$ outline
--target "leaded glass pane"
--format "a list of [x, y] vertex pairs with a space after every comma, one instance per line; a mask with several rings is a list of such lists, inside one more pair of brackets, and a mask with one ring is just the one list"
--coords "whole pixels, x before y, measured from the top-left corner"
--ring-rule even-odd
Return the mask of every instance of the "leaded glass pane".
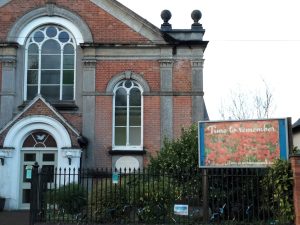
[[48, 99], [49, 100], [59, 100], [60, 87], [59, 86], [55, 86], [41, 85], [41, 93], [43, 97]]
[[73, 100], [74, 86], [72, 85], [63, 85], [63, 92], [62, 99], [65, 100]]
[[115, 130], [115, 145], [124, 146], [126, 145], [126, 127], [116, 127]]
[[116, 92], [115, 101], [115, 105], [118, 106], [127, 106], [127, 94], [125, 89], [121, 88], [119, 88]]
[[47, 28], [46, 33], [48, 37], [52, 38], [56, 36], [57, 34], [57, 29], [55, 27], [51, 26]]
[[74, 54], [74, 49], [73, 45], [69, 44], [66, 44], [64, 47], [64, 54]]
[[139, 89], [135, 88], [134, 88], [130, 90], [130, 106], [140, 106], [141, 104], [141, 93]]
[[141, 108], [139, 107], [137, 108], [130, 108], [129, 117], [130, 115], [129, 120], [130, 126], [140, 126], [141, 124]]
[[[30, 203], [30, 197], [31, 189], [22, 189], [22, 203]], [[25, 173], [23, 177], [27, 177], [25, 175]], [[26, 182], [31, 182], [29, 181], [23, 181]]]
[[139, 127], [130, 127], [129, 130], [129, 144], [132, 145], [141, 145], [141, 128]]
[[28, 53], [31, 54], [39, 54], [39, 50], [37, 45], [35, 44], [31, 44], [28, 49]]
[[50, 134], [45, 141], [46, 148], [47, 147], [57, 147], [57, 145], [55, 140]]
[[37, 55], [28, 55], [28, 69], [38, 69], [39, 60], [39, 56]]
[[27, 86], [27, 99], [30, 100], [31, 100], [37, 95], [38, 91], [38, 86], [36, 85], [32, 86]]
[[60, 64], [61, 62], [60, 55], [42, 55], [42, 59], [41, 66], [42, 69], [60, 69], [61, 65]]
[[28, 161], [27, 162], [29, 161], [34, 162], [36, 161], [36, 154], [34, 153], [25, 153], [24, 156], [24, 161]]
[[70, 37], [68, 33], [64, 31], [63, 31], [59, 34], [58, 38], [60, 42], [65, 43], [69, 41]]
[[60, 71], [58, 70], [42, 70], [41, 73], [41, 84], [58, 84], [59, 86], [60, 82]]
[[74, 71], [72, 70], [64, 70], [63, 73], [63, 84], [74, 84]]
[[72, 55], [64, 55], [63, 60], [63, 68], [66, 69], [73, 69], [74, 67], [74, 56]]
[[56, 40], [50, 39], [46, 41], [45, 42], [42, 46], [42, 54], [59, 54], [61, 53], [61, 49], [60, 45]]
[[28, 70], [27, 73], [27, 84], [38, 84], [38, 70]]
[[44, 176], [45, 180], [43, 181], [46, 182], [50, 183], [54, 182], [54, 165], [43, 165], [41, 169], [41, 170], [43, 174], [47, 174], [47, 176]]
[[54, 162], [55, 160], [55, 154], [53, 153], [44, 153], [42, 159], [43, 157], [43, 161], [46, 162]]
[[38, 42], [42, 42], [43, 41], [45, 37], [44, 38], [44, 33], [40, 31], [38, 31], [34, 33], [33, 37], [34, 41]]
[[130, 88], [132, 86], [132, 82], [129, 80], [125, 81], [125, 84], [124, 85], [126, 88]]
[[22, 147], [33, 147], [35, 144], [36, 143], [32, 135], [29, 135], [25, 140]]
[[127, 119], [127, 108], [125, 107], [119, 107], [115, 109], [115, 126], [126, 126], [127, 122], [126, 123]]

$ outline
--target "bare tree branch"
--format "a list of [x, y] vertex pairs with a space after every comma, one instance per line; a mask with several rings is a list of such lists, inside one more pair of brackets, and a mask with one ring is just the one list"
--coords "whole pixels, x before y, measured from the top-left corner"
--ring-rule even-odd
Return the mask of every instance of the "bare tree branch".
[[237, 91], [231, 91], [231, 96], [227, 100], [227, 108], [222, 101], [221, 107], [219, 111], [222, 119], [232, 119], [239, 120], [248, 119], [252, 119], [256, 118], [257, 119], [268, 118], [272, 115], [274, 108], [274, 102], [273, 95], [264, 79], [263, 81], [264, 85], [263, 93], [261, 90], [257, 90], [254, 94], [250, 91], [237, 89]]

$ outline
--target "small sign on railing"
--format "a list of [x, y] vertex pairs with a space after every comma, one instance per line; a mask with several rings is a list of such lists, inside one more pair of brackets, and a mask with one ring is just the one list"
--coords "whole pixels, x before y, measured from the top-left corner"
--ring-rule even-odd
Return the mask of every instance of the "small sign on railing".
[[113, 172], [112, 175], [112, 183], [114, 184], [118, 184], [119, 182], [119, 173], [117, 172]]
[[33, 166], [32, 165], [28, 165], [24, 168], [26, 169], [26, 179], [31, 179], [32, 177], [32, 170]]
[[188, 205], [180, 204], [175, 204], [174, 207], [174, 213], [175, 215], [188, 216]]

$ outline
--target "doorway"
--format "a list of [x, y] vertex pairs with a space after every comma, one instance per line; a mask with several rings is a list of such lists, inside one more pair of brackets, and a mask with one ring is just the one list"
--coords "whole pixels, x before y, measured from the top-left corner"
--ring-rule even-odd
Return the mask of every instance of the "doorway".
[[[31, 179], [30, 174], [27, 174], [27, 169], [29, 169], [37, 162], [39, 166], [39, 170], [46, 171], [54, 174], [54, 171], [57, 166], [57, 150], [56, 143], [52, 136], [47, 133], [43, 131], [35, 131], [28, 135], [29, 136], [25, 139], [21, 153], [21, 168], [20, 191], [20, 209], [30, 209], [30, 198], [31, 182], [30, 184]], [[49, 177], [48, 181], [48, 185], [54, 182], [54, 177]]]

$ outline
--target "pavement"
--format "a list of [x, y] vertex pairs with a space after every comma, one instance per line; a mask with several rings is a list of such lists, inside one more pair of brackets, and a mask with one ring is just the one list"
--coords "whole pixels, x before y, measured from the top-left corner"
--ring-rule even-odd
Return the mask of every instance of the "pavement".
[[27, 210], [21, 210], [19, 211], [1, 211], [0, 214], [0, 225], [29, 225], [29, 211]]

